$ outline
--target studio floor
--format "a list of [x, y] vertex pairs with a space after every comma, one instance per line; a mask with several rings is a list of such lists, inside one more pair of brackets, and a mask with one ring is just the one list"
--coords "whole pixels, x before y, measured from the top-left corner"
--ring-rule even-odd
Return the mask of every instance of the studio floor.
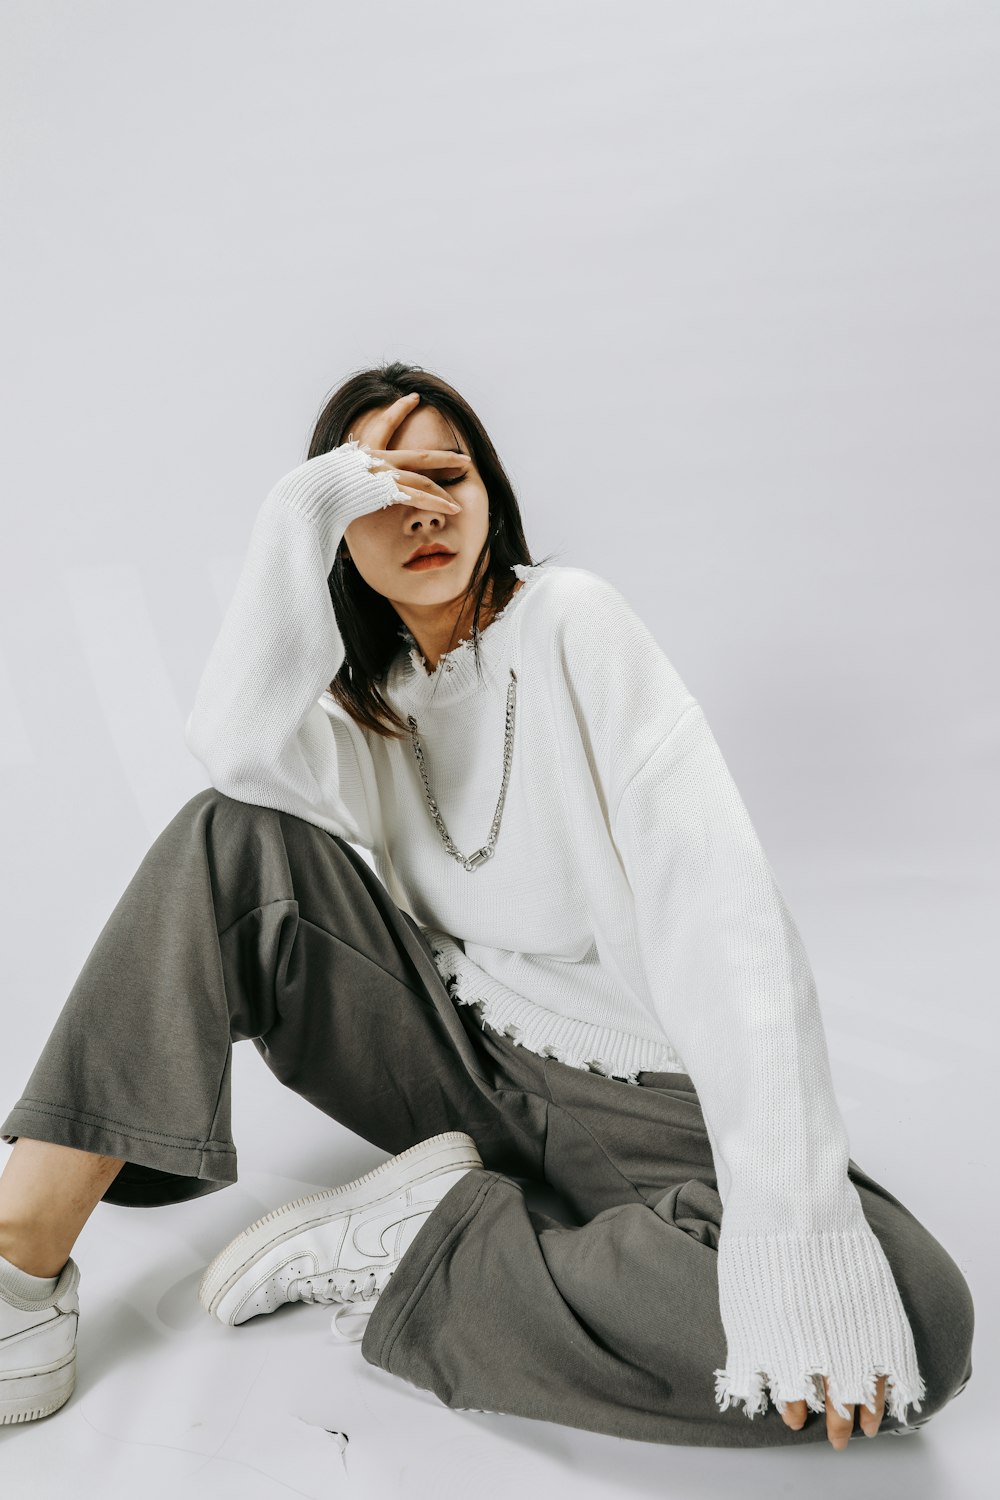
[[[589, 1497], [774, 1497], [778, 1495], [911, 1497], [978, 1496], [991, 1456], [991, 1349], [996, 1320], [987, 1260], [996, 1241], [996, 1207], [979, 1186], [989, 1174], [995, 1049], [976, 1043], [983, 959], [966, 941], [985, 915], [986, 890], [904, 882], [867, 904], [864, 884], [799, 896], [804, 925], [837, 920], [854, 948], [845, 973], [818, 972], [837, 1087], [856, 1160], [904, 1201], [945, 1244], [970, 1282], [978, 1306], [973, 1378], [966, 1391], [918, 1434], [854, 1442], [842, 1453], [823, 1443], [775, 1451], [736, 1452], [638, 1443], [511, 1416], [458, 1412], [363, 1360], [359, 1345], [335, 1342], [325, 1307], [292, 1306], [229, 1330], [203, 1314], [195, 1295], [202, 1270], [224, 1243], [255, 1217], [290, 1198], [359, 1176], [386, 1157], [277, 1085], [249, 1044], [235, 1048], [234, 1111], [241, 1175], [234, 1187], [196, 1202], [152, 1211], [100, 1205], [75, 1248], [82, 1274], [78, 1389], [68, 1405], [46, 1420], [0, 1430], [0, 1491], [7, 1500], [66, 1500], [67, 1496], [154, 1500], [276, 1500], [293, 1494], [323, 1500], [341, 1493], [377, 1500], [525, 1495]], [[933, 946], [949, 942], [959, 980], [948, 996], [938, 994]], [[893, 925], [906, 960], [891, 978], [885, 922]], [[559, 1200], [530, 1184], [528, 1199], [560, 1217]]]

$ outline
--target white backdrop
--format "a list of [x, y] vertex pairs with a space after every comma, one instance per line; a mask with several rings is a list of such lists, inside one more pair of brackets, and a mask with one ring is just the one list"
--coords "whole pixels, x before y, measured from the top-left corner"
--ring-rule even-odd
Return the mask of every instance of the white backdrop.
[[[237, 1048], [234, 1112], [242, 1181], [202, 1203], [152, 1212], [100, 1207], [78, 1243], [83, 1301], [78, 1395], [52, 1420], [0, 1433], [0, 1472], [55, 1496], [87, 1457], [103, 1494], [323, 1494], [347, 1472], [302, 1438], [306, 1390], [360, 1401], [348, 1466], [372, 1494], [501, 1494], [513, 1482], [596, 1494], [677, 1484], [676, 1494], [770, 1493], [807, 1469], [819, 1489], [891, 1461], [916, 1496], [972, 1465], [996, 1388], [991, 1244], [997, 1231], [992, 1100], [998, 1035], [995, 942], [1000, 733], [996, 657], [1000, 10], [971, 0], [657, 3], [347, 4], [3, 0], [0, 73], [3, 227], [3, 589], [0, 593], [0, 806], [3, 818], [0, 1112], [14, 1102], [78, 970], [151, 841], [206, 778], [183, 744], [183, 725], [264, 494], [301, 459], [323, 399], [350, 371], [390, 358], [415, 360], [457, 384], [480, 413], [515, 481], [533, 554], [603, 572], [630, 598], [705, 709], [806, 942], [815, 970], [853, 1156], [940, 1236], [977, 1296], [976, 1373], [969, 1388], [913, 1446], [898, 1442], [753, 1455], [655, 1448], [508, 1418], [459, 1416], [324, 1342], [324, 1321], [276, 1320], [230, 1346], [193, 1303], [198, 1271], [247, 1218], [312, 1184], [345, 1180], [383, 1157], [278, 1087], [249, 1048]], [[386, 1420], [400, 1424], [400, 1446], [378, 1441]]]

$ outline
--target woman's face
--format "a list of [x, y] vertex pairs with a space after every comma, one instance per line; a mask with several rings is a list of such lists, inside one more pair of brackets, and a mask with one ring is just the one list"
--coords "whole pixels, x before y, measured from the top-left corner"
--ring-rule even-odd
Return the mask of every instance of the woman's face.
[[[369, 586], [390, 600], [406, 622], [434, 619], [449, 602], [457, 601], [469, 586], [474, 566], [489, 531], [488, 492], [473, 462], [468, 463], [460, 477], [447, 470], [418, 470], [442, 485], [449, 497], [460, 503], [462, 510], [422, 509], [402, 501], [357, 518], [346, 527], [344, 539], [354, 565]], [[412, 448], [468, 451], [440, 411], [421, 402], [400, 424], [389, 439], [388, 450]], [[408, 569], [405, 565], [415, 549], [426, 543], [439, 543], [455, 553], [452, 561], [420, 569]], [[351, 425], [352, 436], [366, 442], [366, 421], [372, 414], [366, 413]]]

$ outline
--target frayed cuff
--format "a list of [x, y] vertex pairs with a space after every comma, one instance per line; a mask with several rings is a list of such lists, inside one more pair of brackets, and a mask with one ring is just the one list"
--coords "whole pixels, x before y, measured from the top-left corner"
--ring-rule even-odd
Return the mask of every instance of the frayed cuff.
[[886, 1376], [886, 1411], [907, 1426], [906, 1407], [920, 1410], [926, 1387], [919, 1371], [911, 1329], [884, 1251], [867, 1223], [857, 1229], [796, 1234], [726, 1235], [724, 1217], [719, 1246], [719, 1309], [727, 1337], [727, 1368], [715, 1371], [717, 1402], [724, 1411], [733, 1403], [743, 1403], [748, 1418], [767, 1409], [766, 1385], [779, 1412], [790, 1402], [802, 1400], [816, 1413], [826, 1410], [825, 1376], [830, 1400], [840, 1416], [849, 1417], [848, 1406], [862, 1404], [875, 1411], [877, 1377]]

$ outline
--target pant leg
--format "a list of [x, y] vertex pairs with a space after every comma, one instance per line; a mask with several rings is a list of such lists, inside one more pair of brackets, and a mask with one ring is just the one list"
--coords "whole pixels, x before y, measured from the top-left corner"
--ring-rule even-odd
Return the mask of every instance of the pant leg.
[[127, 1162], [104, 1196], [111, 1203], [145, 1205], [178, 1202], [216, 1190], [237, 1179], [237, 1155], [229, 1124], [232, 1042], [251, 1038], [275, 1075], [333, 1118], [386, 1151], [396, 1152], [442, 1130], [467, 1129], [492, 1168], [528, 1175], [539, 1166], [534, 1128], [498, 1112], [491, 1081], [441, 979], [420, 928], [394, 902], [367, 863], [347, 842], [289, 814], [231, 799], [209, 787], [184, 805], [152, 845], [93, 946], [24, 1090], [1, 1128], [8, 1142], [20, 1135], [122, 1158]]
[[[689, 1075], [643, 1073], [641, 1088], [531, 1055], [487, 1031], [489, 1049], [503, 1055], [509, 1078], [547, 1102], [544, 1178], [562, 1194], [581, 1222], [571, 1228], [527, 1207], [522, 1188], [494, 1174], [469, 1174], [454, 1187], [445, 1210], [423, 1226], [372, 1315], [362, 1346], [364, 1358], [436, 1394], [448, 1406], [518, 1414], [621, 1437], [694, 1446], [773, 1447], [827, 1440], [825, 1416], [810, 1411], [801, 1430], [788, 1429], [774, 1405], [751, 1420], [735, 1405], [722, 1412], [715, 1401], [713, 1370], [725, 1364], [726, 1344], [718, 1306], [717, 1251], [722, 1213], [704, 1119]], [[949, 1255], [902, 1205], [851, 1162], [851, 1175], [896, 1276], [911, 1323], [928, 1396], [908, 1427], [924, 1423], [963, 1388], [971, 1373], [972, 1302], [968, 1287]], [[879, 1433], [908, 1429], [884, 1417]]]
[[[641, 1221], [647, 1208], [674, 1232], [669, 1238], [685, 1252], [693, 1245], [694, 1259], [682, 1281], [689, 1295], [695, 1290], [692, 1348], [705, 1338], [712, 1339], [712, 1369], [725, 1364], [725, 1347], [717, 1309], [716, 1258], [723, 1213], [703, 1116], [694, 1083], [688, 1074], [650, 1073], [639, 1075], [643, 1087], [630, 1091], [617, 1083], [599, 1093], [599, 1080], [578, 1072], [550, 1069], [547, 1076], [553, 1098], [546, 1166], [581, 1218], [598, 1211], [617, 1193], [616, 1177], [633, 1186], [641, 1204], [630, 1211]], [[912, 1328], [918, 1361], [927, 1389], [919, 1412], [911, 1408], [907, 1424], [884, 1418], [879, 1431], [904, 1430], [925, 1424], [965, 1387], [970, 1377], [974, 1311], [970, 1289], [954, 1259], [901, 1202], [851, 1160], [847, 1166], [866, 1218], [886, 1254]], [[763, 1424], [753, 1443], [770, 1442], [769, 1424], [783, 1441], [788, 1431], [773, 1403], [750, 1422], [742, 1411], [732, 1410], [748, 1428]], [[584, 1168], [592, 1153], [590, 1142], [598, 1142], [607, 1167], [599, 1173]], [[822, 1440], [826, 1435], [825, 1415], [809, 1412], [800, 1440], [811, 1426]]]

